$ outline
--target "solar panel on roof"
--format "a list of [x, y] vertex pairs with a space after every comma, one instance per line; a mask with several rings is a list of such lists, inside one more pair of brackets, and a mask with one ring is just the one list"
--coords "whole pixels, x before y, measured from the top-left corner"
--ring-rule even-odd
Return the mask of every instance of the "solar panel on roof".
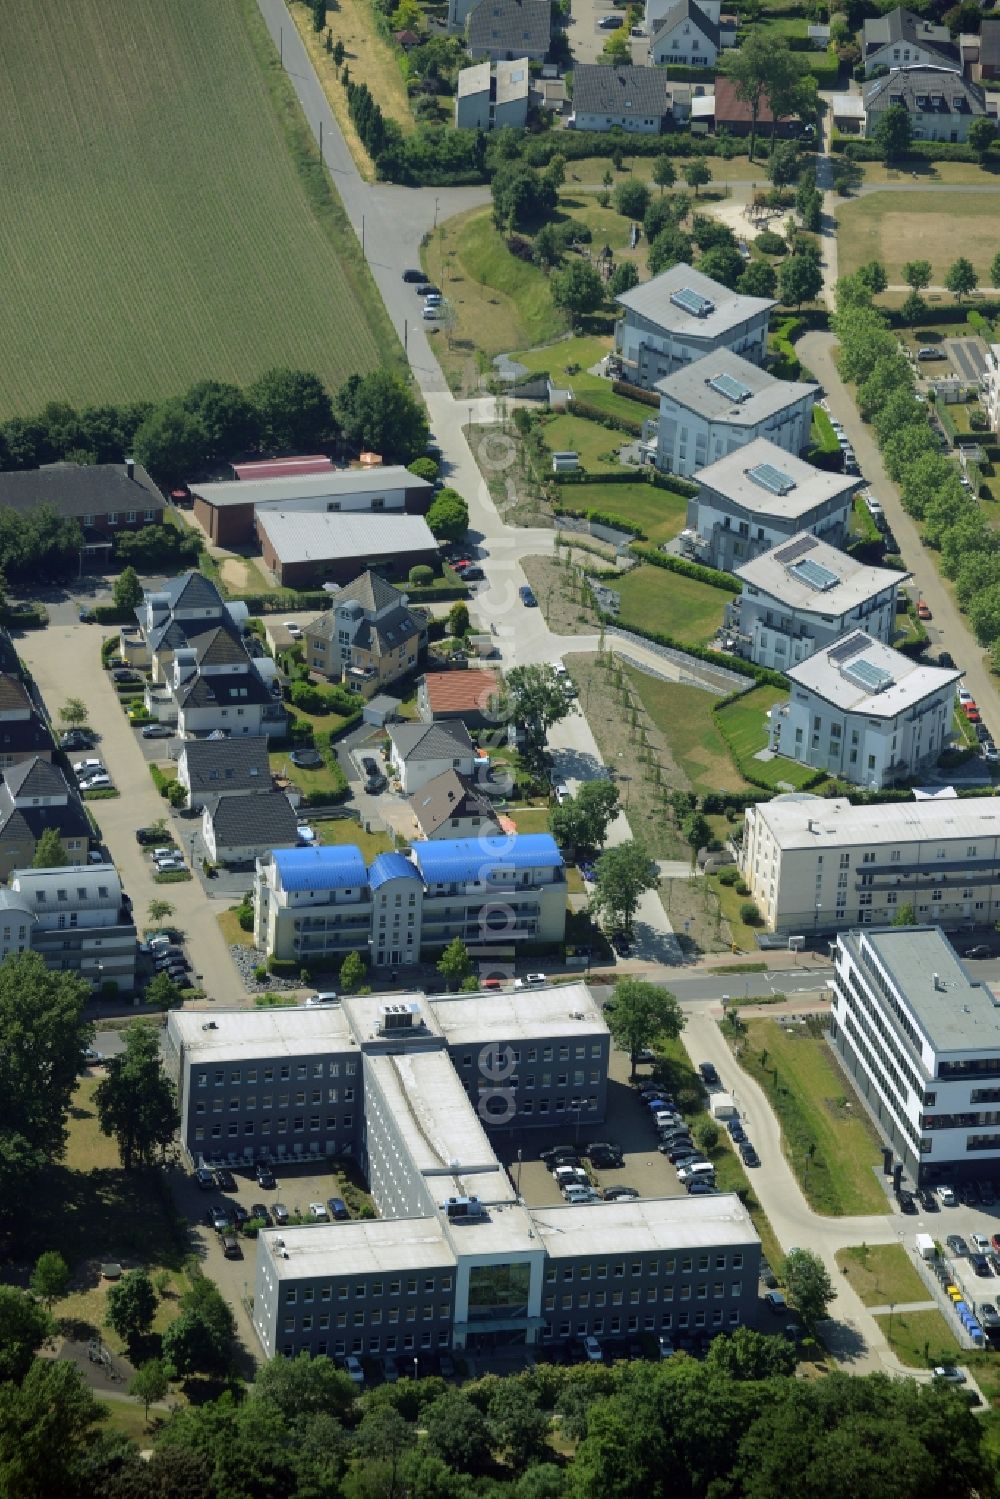
[[747, 470], [747, 474], [750, 479], [761, 487], [776, 495], [784, 495], [795, 488], [795, 482], [793, 478], [770, 463], [763, 463], [755, 466]]
[[870, 639], [864, 632], [858, 631], [852, 635], [840, 640], [828, 651], [828, 659], [833, 663], [838, 664], [856, 654], [868, 646]]
[[726, 399], [739, 403], [750, 397], [752, 393], [750, 388], [730, 375], [723, 373], [712, 377], [706, 382], [710, 387]]
[[836, 574], [821, 564], [809, 558], [805, 558], [792, 564], [788, 569], [791, 573], [816, 591], [825, 591], [837, 585], [840, 580]]
[[787, 546], [774, 552], [774, 558], [786, 566], [796, 561], [806, 553], [815, 549], [817, 539], [811, 535], [805, 535], [798, 538]]
[[842, 674], [871, 693], [880, 693], [893, 684], [894, 680], [892, 674], [864, 658], [860, 658], [851, 662], [842, 668]]
[[714, 310], [714, 301], [689, 288], [682, 288], [670, 294], [670, 302], [696, 317], [704, 317]]

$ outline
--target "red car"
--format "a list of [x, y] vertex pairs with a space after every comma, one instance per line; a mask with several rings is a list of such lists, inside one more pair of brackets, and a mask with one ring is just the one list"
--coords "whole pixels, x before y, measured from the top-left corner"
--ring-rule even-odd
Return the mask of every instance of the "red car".
[[471, 565], [471, 559], [461, 559], [451, 564], [454, 570], [458, 572], [462, 571]]
[[992, 1235], [991, 1241], [991, 1245], [996, 1252], [1000, 1253], [1000, 1233]]
[[932, 617], [932, 612], [926, 603], [921, 600], [917, 602], [916, 610], [918, 617], [922, 620], [930, 620]]
[[973, 724], [977, 724], [982, 721], [977, 708], [973, 705], [966, 705], [965, 710], [968, 721]]

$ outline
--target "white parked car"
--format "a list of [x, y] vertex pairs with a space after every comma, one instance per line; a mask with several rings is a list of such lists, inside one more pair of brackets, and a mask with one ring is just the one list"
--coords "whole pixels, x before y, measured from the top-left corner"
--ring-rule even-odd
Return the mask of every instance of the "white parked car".
[[588, 1362], [599, 1363], [603, 1362], [603, 1353], [599, 1342], [596, 1337], [590, 1335], [583, 1338], [583, 1344]]
[[566, 1186], [572, 1184], [589, 1185], [589, 1179], [584, 1169], [580, 1167], [558, 1166], [553, 1169], [552, 1174], [557, 1183], [561, 1186]]
[[557, 660], [550, 663], [552, 671], [558, 676], [563, 676], [567, 674], [567, 669], [561, 660]]
[[957, 693], [959, 703], [964, 704], [973, 702], [974, 698], [972, 693], [968, 688], [960, 687]]
[[545, 973], [530, 973], [521, 978], [515, 978], [513, 986], [515, 990], [521, 990], [544, 986], [547, 982]]
[[571, 796], [570, 790], [566, 784], [559, 782], [554, 789], [554, 793], [558, 804], [562, 806]]
[[107, 774], [101, 773], [97, 773], [85, 778], [81, 778], [78, 783], [80, 791], [103, 789], [110, 789], [114, 786], [111, 779]]
[[311, 1218], [318, 1221], [328, 1221], [328, 1212], [324, 1203], [320, 1202], [309, 1202], [309, 1213]]
[[284, 627], [293, 640], [297, 640], [301, 639], [303, 633], [300, 626], [295, 621], [284, 621]]
[[345, 1358], [344, 1364], [345, 1370], [351, 1380], [356, 1384], [360, 1386], [364, 1384], [365, 1378], [363, 1368], [359, 1359], [355, 1355], [350, 1355]]
[[577, 1184], [571, 1184], [563, 1189], [563, 1196], [566, 1202], [571, 1205], [585, 1205], [598, 1200], [598, 1195], [592, 1188]]
[[937, 1194], [942, 1205], [948, 1207], [953, 1207], [957, 1205], [957, 1199], [953, 1188], [946, 1185], [937, 1187]]
[[72, 768], [74, 772], [78, 777], [85, 776], [89, 776], [96, 773], [103, 773], [105, 770], [103, 763], [99, 758], [88, 758], [73, 763]]

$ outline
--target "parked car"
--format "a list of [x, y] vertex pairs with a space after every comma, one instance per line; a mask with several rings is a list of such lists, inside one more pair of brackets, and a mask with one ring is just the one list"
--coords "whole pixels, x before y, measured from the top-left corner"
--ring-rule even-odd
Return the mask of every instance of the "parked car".
[[942, 1185], [937, 1188], [937, 1195], [942, 1206], [949, 1207], [953, 1207], [957, 1205], [957, 1200], [954, 1189], [946, 1185]]
[[921, 1187], [918, 1191], [918, 1198], [925, 1212], [939, 1212], [939, 1205], [936, 1198], [931, 1190], [926, 1187]]
[[331, 1217], [335, 1221], [345, 1221], [350, 1219], [350, 1214], [345, 1202], [342, 1198], [334, 1196], [328, 1200], [328, 1205]]
[[149, 739], [173, 737], [175, 730], [166, 724], [154, 723], [142, 727], [140, 731], [142, 738]]
[[239, 1242], [235, 1235], [227, 1234], [222, 1237], [222, 1245], [224, 1256], [228, 1259], [242, 1259], [243, 1255]]
[[285, 621], [283, 626], [291, 638], [297, 641], [303, 638], [303, 634], [301, 627], [294, 621]]
[[402, 271], [402, 280], [407, 283], [423, 283], [425, 279], [423, 271], [419, 269], [409, 268]]
[[537, 600], [530, 586], [526, 585], [521, 585], [518, 591], [520, 601], [524, 607], [532, 608], [537, 607]]
[[603, 1362], [603, 1353], [598, 1339], [592, 1335], [584, 1336], [582, 1341], [586, 1360], [593, 1363], [599, 1363]]
[[547, 981], [545, 973], [536, 972], [538, 973], [530, 973], [521, 978], [515, 978], [513, 986], [515, 990], [532, 988], [544, 986]]
[[216, 1185], [215, 1177], [212, 1171], [206, 1168], [202, 1167], [195, 1170], [194, 1177], [196, 1183], [201, 1190], [214, 1190]]
[[233, 1172], [227, 1168], [218, 1168], [215, 1173], [216, 1182], [221, 1191], [233, 1192], [237, 1190], [237, 1183]]
[[718, 1195], [717, 1188], [709, 1181], [698, 1179], [693, 1179], [685, 1183], [687, 1193], [692, 1196], [713, 1195]]
[[270, 1226], [271, 1222], [271, 1218], [270, 1213], [266, 1205], [258, 1202], [251, 1205], [250, 1214], [252, 1219], [261, 1220], [266, 1226]]
[[942, 349], [930, 346], [923, 346], [918, 349], [917, 354], [918, 361], [931, 361], [943, 359], [946, 357]]
[[155, 845], [165, 837], [168, 836], [163, 829], [154, 827], [141, 827], [137, 829], [135, 834], [137, 843], [141, 846]]
[[916, 610], [918, 617], [922, 620], [929, 620], [933, 618], [932, 613], [929, 607], [923, 599], [917, 601]]
[[963, 1384], [967, 1381], [964, 1371], [953, 1366], [935, 1366], [932, 1372], [934, 1378], [953, 1384]]
[[970, 959], [984, 959], [988, 958], [992, 955], [992, 951], [989, 945], [980, 943], [964, 950], [963, 957]]
[[772, 1312], [779, 1315], [784, 1313], [787, 1307], [787, 1303], [784, 1295], [778, 1290], [771, 1290], [766, 1292], [763, 1300], [768, 1309]]
[[937, 665], [950, 669], [955, 669], [955, 664], [954, 659], [948, 651], [939, 651], [937, 659]]
[[328, 1213], [325, 1204], [321, 1202], [310, 1202], [308, 1205], [308, 1212], [310, 1217], [317, 1221], [328, 1221]]
[[270, 1167], [263, 1163], [258, 1163], [255, 1174], [258, 1186], [265, 1190], [272, 1190], [276, 1189], [276, 1180]]
[[566, 1202], [571, 1205], [585, 1205], [599, 1200], [599, 1193], [591, 1187], [578, 1183], [571, 1183], [562, 1189], [562, 1194]]
[[63, 733], [60, 738], [60, 746], [63, 750], [76, 751], [87, 749], [91, 747], [94, 741], [94, 736], [90, 731], [78, 728], [74, 728]]
[[289, 1221], [289, 1213], [287, 1208], [283, 1203], [275, 1202], [272, 1206], [271, 1211], [273, 1220], [276, 1226], [285, 1226]]
[[77, 777], [88, 777], [96, 773], [105, 771], [105, 766], [99, 758], [91, 757], [72, 763], [72, 770]]
[[748, 1141], [744, 1141], [740, 1146], [740, 1153], [744, 1164], [751, 1168], [757, 1168], [760, 1164], [760, 1159], [753, 1145]]
[[206, 1213], [206, 1220], [215, 1231], [221, 1233], [231, 1229], [233, 1221], [229, 1207], [225, 1204], [220, 1204], [209, 1208]]
[[721, 1081], [716, 1068], [711, 1062], [703, 1062], [698, 1065], [698, 1070], [706, 1087], [710, 1089], [721, 1089]]
[[907, 1190], [900, 1190], [898, 1197], [900, 1209], [905, 1215], [915, 1215], [918, 1210], [917, 1205], [912, 1194]]
[[968, 1253], [968, 1246], [964, 1238], [956, 1234], [946, 1237], [946, 1247], [957, 1257], [965, 1257]]
[[635, 1188], [623, 1184], [604, 1188], [603, 1197], [605, 1201], [636, 1200], [640, 1194]]
[[364, 1371], [360, 1361], [355, 1355], [348, 1355], [344, 1361], [344, 1365], [345, 1371], [350, 1379], [358, 1386], [362, 1386], [365, 1381]]

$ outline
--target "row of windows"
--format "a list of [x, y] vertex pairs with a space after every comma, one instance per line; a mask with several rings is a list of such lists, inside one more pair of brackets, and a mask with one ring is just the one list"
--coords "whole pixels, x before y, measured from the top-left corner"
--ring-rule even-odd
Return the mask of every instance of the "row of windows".
[[[263, 1138], [272, 1134], [271, 1120], [262, 1120], [257, 1127], [254, 1121], [244, 1121], [241, 1127], [238, 1121], [230, 1122], [226, 1128], [227, 1137], [236, 1138], [240, 1133], [249, 1138], [258, 1132]], [[346, 1115], [339, 1119], [331, 1117], [323, 1121], [319, 1115], [309, 1116], [308, 1131], [317, 1133], [323, 1130], [328, 1134], [340, 1128], [347, 1130], [353, 1129], [353, 1115]], [[293, 1116], [291, 1133], [304, 1133], [306, 1128], [304, 1116]], [[281, 1135], [289, 1132], [287, 1115], [276, 1119], [275, 1133]], [[223, 1132], [221, 1122], [211, 1125], [210, 1137], [214, 1139], [221, 1138]], [[195, 1141], [203, 1141], [206, 1137], [205, 1125], [196, 1125], [194, 1132]]]
[[[596, 1111], [598, 1107], [597, 1097], [587, 1097], [559, 1095], [552, 1099], [543, 1098], [538, 1101], [538, 1115], [545, 1115], [551, 1112], [584, 1113]], [[479, 1089], [480, 1099], [493, 1097], [497, 1099], [497, 1112], [509, 1113], [507, 1106], [515, 1083], [498, 1088], [493, 1085], [481, 1085]], [[534, 1100], [517, 1097], [516, 1110], [520, 1116], [532, 1116], [535, 1111]], [[469, 1096], [471, 1101], [473, 1095], [470, 1087]], [[506, 1118], [499, 1122], [507, 1122]]]
[[[311, 1064], [296, 1064], [295, 1077], [301, 1081], [308, 1077], [321, 1078], [325, 1075], [336, 1077], [340, 1075], [340, 1061], [325, 1062], [318, 1061]], [[216, 1069], [213, 1075], [213, 1086], [218, 1087], [227, 1085], [242, 1086], [244, 1079], [241, 1069], [231, 1069], [227, 1075], [225, 1069]], [[291, 1080], [291, 1064], [281, 1064], [277, 1070], [278, 1080], [285, 1081]], [[209, 1073], [205, 1071], [195, 1074], [195, 1084], [199, 1089], [209, 1086]], [[275, 1067], [267, 1066], [259, 1071], [264, 1083], [275, 1081]], [[258, 1068], [247, 1069], [244, 1082], [248, 1085], [255, 1085], [258, 1080]], [[357, 1068], [356, 1061], [350, 1060], [344, 1063], [344, 1076], [355, 1076]]]
[[[491, 1044], [490, 1051], [505, 1051], [514, 1064], [520, 1065], [522, 1058], [521, 1049], [514, 1047], [506, 1047], [502, 1043], [495, 1045]], [[530, 1047], [526, 1049], [524, 1060], [529, 1063], [537, 1062], [539, 1058], [539, 1047]], [[471, 1052], [462, 1055], [460, 1064], [462, 1068], [470, 1068], [478, 1062]], [[554, 1060], [554, 1048], [550, 1045], [541, 1048], [541, 1060], [546, 1063]], [[590, 1044], [589, 1054], [592, 1059], [599, 1059], [603, 1052], [603, 1045], [599, 1042]], [[586, 1044], [578, 1044], [574, 1047], [573, 1054], [576, 1059], [585, 1059], [588, 1053]], [[570, 1060], [570, 1045], [560, 1045], [558, 1060]]]
[[[250, 1094], [243, 1097], [233, 1097], [228, 1100], [228, 1108], [230, 1112], [245, 1112], [257, 1109], [257, 1094]], [[277, 1094], [277, 1107], [287, 1107], [291, 1103], [301, 1107], [306, 1105], [307, 1099], [305, 1090], [296, 1092], [293, 1099], [290, 1093], [285, 1092]], [[261, 1098], [261, 1108], [268, 1110], [275, 1107], [275, 1094], [263, 1094]], [[324, 1103], [323, 1092], [320, 1088], [311, 1092], [308, 1102], [315, 1106]], [[326, 1092], [326, 1102], [335, 1104], [339, 1102], [339, 1089], [330, 1087]], [[344, 1088], [343, 1093], [343, 1102], [351, 1104], [354, 1100], [354, 1088]], [[223, 1112], [223, 1099], [214, 1097], [212, 1104], [212, 1113]], [[195, 1104], [196, 1113], [205, 1113], [208, 1105], [199, 1099]]]
[[[388, 1357], [401, 1351], [399, 1337], [390, 1334], [384, 1341], [377, 1337], [368, 1338], [367, 1347], [362, 1337], [354, 1337], [351, 1341], [349, 1351], [345, 1340], [336, 1340], [331, 1351], [327, 1339], [316, 1342], [315, 1350], [318, 1355], [327, 1355], [332, 1352], [334, 1357], [344, 1357], [348, 1351], [356, 1355], [369, 1354], [375, 1357], [384, 1352]], [[416, 1334], [405, 1334], [402, 1338], [402, 1351], [411, 1352], [417, 1347]], [[425, 1331], [420, 1334], [419, 1346], [423, 1349], [429, 1349], [435, 1346], [433, 1333]], [[448, 1348], [451, 1342], [451, 1335], [448, 1329], [442, 1329], [437, 1335], [437, 1347]], [[293, 1357], [296, 1351], [292, 1343], [285, 1343], [281, 1350], [284, 1357]]]
[[[695, 1286], [685, 1282], [679, 1287], [678, 1300], [687, 1301], [692, 1299], [705, 1300], [709, 1298], [709, 1283], [703, 1282]], [[668, 1286], [663, 1288], [647, 1287], [645, 1295], [646, 1304], [657, 1304], [661, 1301], [671, 1302], [674, 1298], [674, 1287]], [[594, 1293], [593, 1303], [596, 1308], [602, 1308], [608, 1305], [621, 1307], [624, 1303], [624, 1291], [610, 1292], [610, 1304], [607, 1292], [599, 1291]], [[565, 1310], [576, 1308], [584, 1309], [590, 1306], [590, 1292], [583, 1292], [576, 1295], [564, 1294], [560, 1300], [561, 1308]], [[711, 1294], [713, 1299], [723, 1298], [726, 1294], [724, 1282], [712, 1282]], [[628, 1293], [629, 1305], [640, 1305], [643, 1293], [637, 1288]], [[730, 1285], [729, 1296], [734, 1299], [742, 1296], [743, 1290], [742, 1282], [735, 1282]], [[557, 1296], [551, 1295], [545, 1298], [545, 1309], [550, 1311], [556, 1308]]]
[[[670, 1331], [675, 1327], [680, 1331], [685, 1331], [692, 1327], [699, 1329], [706, 1328], [709, 1324], [708, 1314], [704, 1311], [696, 1311], [691, 1321], [691, 1314], [687, 1312], [678, 1313], [675, 1321], [671, 1312], [664, 1312], [659, 1320], [659, 1330]], [[599, 1336], [605, 1333], [604, 1319], [599, 1318], [575, 1324], [575, 1336], [582, 1337], [591, 1334]], [[610, 1319], [607, 1330], [613, 1336], [625, 1331], [636, 1332], [640, 1330], [638, 1317], [633, 1315], [628, 1318], [624, 1329], [621, 1318], [615, 1317]], [[559, 1323], [557, 1328], [551, 1323], [548, 1328], [549, 1336], [564, 1339], [574, 1335], [573, 1325], [568, 1319]], [[711, 1315], [711, 1326], [722, 1327], [727, 1319], [723, 1308], [713, 1308]], [[729, 1326], [739, 1326], [741, 1319], [739, 1309], [731, 1308], [728, 1315]], [[655, 1318], [647, 1316], [644, 1320], [644, 1331], [655, 1332], [658, 1326]]]
[[[357, 1299], [363, 1299], [369, 1296], [377, 1298], [385, 1294], [387, 1285], [390, 1297], [404, 1294], [404, 1280], [400, 1277], [387, 1281], [357, 1281], [353, 1287], [353, 1296]], [[452, 1292], [453, 1280], [451, 1274], [439, 1277], [431, 1276], [424, 1277], [422, 1286], [424, 1293], [432, 1295]], [[302, 1304], [310, 1304], [316, 1300], [318, 1289], [318, 1299], [323, 1302], [332, 1301], [334, 1293], [333, 1282], [319, 1287], [302, 1287]], [[347, 1300], [352, 1293], [352, 1289], [345, 1281], [336, 1285], [336, 1300]], [[408, 1277], [405, 1282], [405, 1295], [416, 1295], [418, 1291], [419, 1277]], [[298, 1288], [290, 1287], [286, 1292], [285, 1305], [295, 1305], [298, 1301]]]
[[[118, 524], [120, 519], [120, 512], [110, 512], [104, 517], [108, 526]], [[148, 523], [156, 521], [156, 512], [152, 510], [146, 510], [143, 515], [144, 522]], [[91, 514], [82, 516], [82, 522], [84, 526], [93, 526], [95, 522], [95, 514]], [[127, 523], [137, 523], [138, 512], [131, 510], [125, 513]]]
[[[284, 1333], [291, 1333], [297, 1330], [307, 1332], [312, 1330], [314, 1323], [313, 1315], [306, 1313], [299, 1320], [294, 1316], [285, 1316], [283, 1323]], [[382, 1322], [382, 1312], [359, 1309], [353, 1313], [352, 1322], [355, 1327], [380, 1326]], [[322, 1313], [315, 1319], [320, 1331], [331, 1327], [331, 1313]], [[387, 1312], [387, 1322], [391, 1325], [399, 1324], [401, 1314], [399, 1308], [390, 1308]], [[422, 1308], [422, 1321], [435, 1321], [435, 1308], [429, 1304]], [[450, 1320], [450, 1305], [441, 1305], [437, 1312], [438, 1321]], [[417, 1307], [405, 1308], [405, 1323], [414, 1323], [417, 1319]], [[348, 1313], [336, 1313], [334, 1325], [338, 1328], [346, 1328]]]
[[[708, 1271], [713, 1262], [716, 1270], [743, 1269], [743, 1251], [734, 1251], [730, 1257], [724, 1252], [698, 1254], [696, 1262], [694, 1255], [667, 1255], [662, 1261], [655, 1259], [637, 1259], [628, 1263], [628, 1274], [633, 1277], [655, 1277], [661, 1274], [673, 1276], [679, 1268], [682, 1274], [691, 1274], [696, 1266], [699, 1271]], [[588, 1262], [577, 1265], [565, 1265], [560, 1269], [551, 1264], [546, 1268], [545, 1284], [554, 1284], [558, 1280], [567, 1284], [577, 1279], [585, 1283], [593, 1277], [607, 1280], [609, 1273], [609, 1262]], [[610, 1263], [610, 1276], [615, 1279], [625, 1278], [626, 1272], [626, 1261]]]

